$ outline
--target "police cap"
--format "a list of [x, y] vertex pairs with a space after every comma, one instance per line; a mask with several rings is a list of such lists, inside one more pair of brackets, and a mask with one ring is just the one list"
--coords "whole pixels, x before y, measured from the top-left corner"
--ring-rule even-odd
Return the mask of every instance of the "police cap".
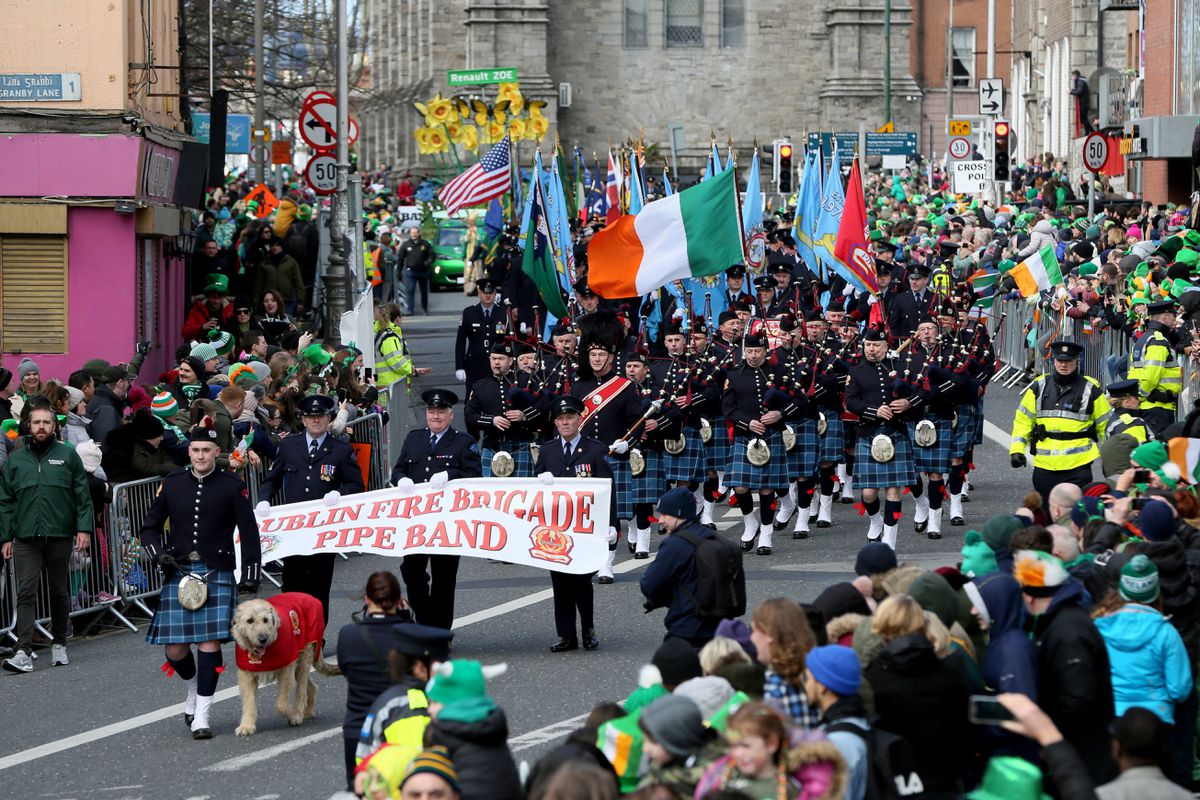
[[737, 278], [745, 277], [746, 273], [746, 267], [741, 263], [732, 265], [725, 270], [725, 276]]
[[327, 395], [315, 394], [306, 397], [300, 402], [299, 407], [301, 416], [333, 416], [335, 410], [336, 404], [333, 398]]
[[459, 399], [455, 393], [445, 389], [431, 389], [422, 393], [421, 397], [426, 406], [430, 408], [451, 408], [458, 403]]
[[1131, 397], [1135, 397], [1139, 396], [1139, 384], [1137, 380], [1126, 380], [1111, 382], [1106, 388], [1106, 394], [1113, 398]]
[[1050, 348], [1053, 359], [1067, 361], [1079, 359], [1083, 354], [1084, 350], [1083, 346], [1075, 342], [1059, 340], [1052, 343]]
[[417, 658], [427, 658], [433, 661], [445, 661], [449, 659], [451, 643], [454, 635], [451, 630], [413, 623], [398, 623], [392, 627], [392, 648], [400, 653]]
[[1162, 299], [1147, 304], [1147, 314], [1152, 315], [1167, 313], [1172, 313], [1176, 312], [1176, 305], [1174, 299]]
[[760, 291], [774, 290], [776, 283], [770, 276], [763, 275], [754, 278], [754, 287]]
[[565, 414], [581, 414], [584, 409], [582, 401], [574, 396], [568, 395], [560, 395], [554, 399], [552, 406], [552, 413], [555, 418]]

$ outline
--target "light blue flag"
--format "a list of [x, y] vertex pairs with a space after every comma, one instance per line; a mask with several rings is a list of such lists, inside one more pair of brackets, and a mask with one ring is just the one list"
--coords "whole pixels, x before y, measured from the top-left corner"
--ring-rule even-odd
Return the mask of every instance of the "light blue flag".
[[723, 171], [717, 146], [714, 140], [712, 144], [712, 150], [704, 177], [701, 180], [710, 178]]
[[670, 181], [668, 170], [664, 167], [663, 174], [664, 196], [670, 196], [675, 193]]
[[762, 230], [763, 226], [763, 203], [762, 199], [759, 154], [755, 151], [748, 176], [744, 200], [742, 208], [743, 230], [745, 237], [749, 240], [755, 232]]
[[637, 154], [632, 150], [629, 155], [629, 197], [627, 214], [635, 215], [641, 210], [645, 202]]
[[820, 212], [821, 201], [820, 194], [820, 163], [818, 151], [814, 149], [806, 152], [805, 167], [798, 195], [792, 235], [797, 244], [797, 251], [809, 268], [824, 281], [823, 271], [813, 244]]
[[834, 253], [845, 202], [845, 197], [840, 170], [840, 153], [835, 147], [831, 160], [831, 166], [824, 183], [824, 192], [814, 241], [815, 249], [826, 270], [831, 271], [844, 278], [853, 288], [870, 293], [870, 288], [849, 269], [838, 261]]
[[575, 294], [571, 277], [575, 266], [574, 251], [570, 221], [570, 211], [565, 198], [565, 191], [559, 171], [560, 158], [552, 160], [549, 184], [546, 194], [546, 211], [550, 230], [555, 250], [560, 254], [561, 260], [558, 264], [558, 283], [568, 298]]
[[535, 180], [539, 180], [542, 170], [540, 150], [535, 152], [534, 166], [530, 173], [529, 182], [522, 213], [518, 243], [520, 248], [524, 249], [530, 225], [532, 210], [532, 200]]

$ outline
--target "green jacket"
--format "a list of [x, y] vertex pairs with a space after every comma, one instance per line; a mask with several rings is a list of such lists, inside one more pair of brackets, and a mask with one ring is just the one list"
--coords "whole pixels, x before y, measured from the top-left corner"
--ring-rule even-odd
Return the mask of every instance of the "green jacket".
[[72, 537], [78, 532], [94, 532], [93, 508], [85, 470], [81, 460], [72, 447], [56, 441], [39, 457], [30, 447], [30, 437], [26, 437], [25, 446], [12, 452], [0, 477], [0, 541], [46, 537]]

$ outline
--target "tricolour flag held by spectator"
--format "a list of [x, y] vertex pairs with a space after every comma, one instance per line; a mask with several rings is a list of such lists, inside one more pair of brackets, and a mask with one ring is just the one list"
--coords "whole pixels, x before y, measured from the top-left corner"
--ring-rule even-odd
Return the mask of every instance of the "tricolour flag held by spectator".
[[1063, 276], [1053, 246], [1047, 245], [1015, 266], [1006, 273], [1012, 276], [1022, 297], [1027, 297], [1063, 283]]
[[447, 213], [452, 214], [461, 208], [487, 202], [504, 194], [511, 187], [510, 157], [511, 145], [507, 135], [489, 150], [480, 161], [445, 185], [438, 193]]
[[734, 170], [725, 170], [700, 184], [647, 204], [639, 214], [624, 216], [594, 236], [588, 246], [589, 284], [600, 296], [612, 298], [634, 297], [656, 290], [671, 281], [718, 274], [744, 258]]
[[1183, 437], [1177, 437], [1169, 440], [1168, 444], [1169, 460], [1178, 466], [1183, 477], [1189, 483], [1200, 483], [1200, 439]]

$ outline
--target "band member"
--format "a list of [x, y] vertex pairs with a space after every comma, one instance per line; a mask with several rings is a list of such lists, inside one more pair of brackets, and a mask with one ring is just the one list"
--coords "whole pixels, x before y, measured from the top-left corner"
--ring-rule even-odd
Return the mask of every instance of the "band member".
[[[941, 539], [942, 507], [945, 484], [944, 479], [949, 471], [954, 440], [953, 421], [957, 382], [953, 369], [957, 366], [953, 346], [942, 342], [938, 325], [931, 316], [927, 315], [918, 322], [915, 342], [899, 361], [904, 366], [900, 379], [913, 385], [914, 393], [925, 390], [929, 399], [913, 412], [908, 423], [908, 434], [914, 446], [914, 457], [918, 477], [910, 489], [916, 503], [914, 523], [916, 532], [926, 532], [930, 539]], [[921, 475], [926, 479], [928, 485], [922, 485]]]
[[[839, 486], [840, 502], [844, 504], [853, 504], [853, 483], [855, 454], [857, 449], [857, 426], [858, 416], [846, 410], [844, 403], [844, 390], [849, 381], [848, 368], [863, 360], [859, 327], [844, 320], [835, 326], [827, 311], [827, 321], [833, 331], [835, 352], [839, 363], [843, 364], [847, 372], [842, 378], [842, 389], [840, 423], [844, 445], [836, 471], [836, 478]], [[822, 461], [835, 457], [831, 442], [837, 439], [829, 440], [827, 430], [827, 439], [823, 446]]]
[[776, 283], [769, 275], [761, 275], [754, 279], [755, 294], [754, 309], [754, 317], [758, 319], [766, 319], [783, 313], [786, 309], [781, 306], [777, 306]]
[[456, 337], [455, 358], [456, 379], [463, 382], [468, 390], [478, 380], [488, 376], [488, 355], [493, 344], [502, 340], [507, 324], [504, 311], [496, 302], [496, 284], [489, 278], [484, 278], [477, 282], [479, 302], [463, 310]]
[[[888, 356], [888, 341], [882, 331], [872, 327], [865, 331], [863, 337], [864, 360], [850, 369], [845, 398], [845, 408], [858, 416], [855, 464], [855, 481], [861, 492], [863, 508], [871, 520], [867, 538], [872, 541], [882, 540], [895, 550], [898, 520], [901, 512], [901, 489], [915, 482], [916, 476], [914, 459], [906, 425], [907, 414], [925, 399], [909, 385], [900, 380], [894, 363]], [[885, 499], [881, 513], [879, 489], [884, 489]]]
[[577, 379], [577, 356], [578, 334], [574, 328], [564, 323], [559, 323], [552, 328], [551, 339], [555, 351], [544, 356], [545, 376], [544, 386], [551, 393], [567, 393]]
[[[448, 480], [481, 477], [479, 448], [474, 438], [451, 427], [458, 397], [448, 390], [434, 389], [422, 393], [421, 397], [426, 406], [426, 427], [408, 433], [391, 475], [391, 482], [405, 493], [413, 492], [416, 483], [429, 483], [435, 489], [441, 488]], [[417, 623], [441, 628], [451, 628], [454, 616], [454, 605], [459, 556], [451, 555], [409, 554], [404, 556], [400, 569], [407, 591], [408, 601]]]
[[[193, 427], [189, 437], [188, 453], [190, 467], [167, 474], [141, 525], [140, 540], [146, 555], [163, 570], [164, 579], [158, 606], [146, 637], [148, 643], [164, 645], [168, 672], [172, 671], [188, 684], [183, 716], [195, 739], [212, 739], [209, 713], [222, 665], [221, 645], [228, 639], [239, 590], [256, 593], [261, 577], [261, 551], [258, 527], [244, 484], [234, 473], [216, 468], [219, 452], [216, 429], [202, 423]], [[235, 547], [240, 547], [242, 580], [238, 584], [235, 579]], [[193, 608], [197, 590], [206, 591], [202, 604]], [[195, 657], [191, 650], [191, 644], [198, 645]]]
[[[660, 385], [649, 372], [647, 354], [639, 351], [631, 355], [625, 366], [625, 373], [641, 398], [644, 413], [650, 410], [655, 401], [659, 402], [658, 410], [649, 416], [630, 454], [635, 535], [628, 536], [629, 549], [637, 559], [648, 559], [651, 539], [651, 519], [655, 505], [666, 489], [663, 442], [665, 437], [676, 438], [680, 430], [682, 414], [676, 407], [663, 402]], [[641, 459], [641, 472], [637, 472], [635, 456]]]
[[[996, 372], [996, 357], [987, 325], [980, 316], [969, 312], [970, 299], [961, 302], [958, 317], [962, 329], [953, 337], [959, 344], [965, 359], [956, 371], [961, 377], [957, 391], [955, 442], [952, 454], [950, 475], [946, 485], [950, 500], [950, 525], [963, 526], [965, 522], [962, 506], [967, 499], [966, 477], [973, 460], [973, 448], [983, 442], [984, 396], [989, 382]], [[951, 310], [946, 303], [941, 313], [943, 331], [952, 330], [946, 314]]]
[[[728, 491], [725, 482], [732, 444], [725, 418], [721, 413], [718, 401], [706, 404], [713, 409], [713, 415], [708, 419], [711, 436], [705, 447], [707, 466], [707, 478], [703, 487], [701, 523], [715, 528], [714, 515], [716, 503], [723, 501]], [[718, 331], [711, 344], [709, 364], [704, 367], [705, 377], [704, 384], [713, 388], [715, 395], [719, 396], [715, 389], [724, 385], [725, 373], [739, 363], [741, 356], [741, 340], [746, 324], [732, 308], [722, 312], [718, 318]]]
[[[552, 410], [557, 436], [541, 445], [534, 469], [542, 483], [552, 486], [557, 479], [583, 477], [614, 478], [608, 463], [608, 446], [599, 441], [582, 435], [584, 402], [574, 396], [560, 396], [555, 399]], [[594, 650], [600, 645], [595, 632], [591, 575], [576, 575], [551, 570], [555, 623], [559, 641], [550, 648], [551, 652], [559, 653], [578, 649], [581, 639], [576, 635], [575, 616], [578, 611], [584, 650]], [[616, 519], [616, 500], [614, 491], [610, 505], [609, 547], [614, 549], [617, 540]]]
[[837, 333], [843, 323], [844, 314], [839, 298], [832, 298], [822, 317], [806, 316], [804, 329], [806, 344], [818, 352], [817, 364], [818, 386], [824, 391], [818, 391], [814, 398], [818, 408], [819, 420], [823, 419], [824, 425], [818, 457], [818, 507], [816, 521], [818, 529], [832, 526], [832, 511], [835, 476], [840, 468], [843, 497], [851, 494], [850, 478], [845, 465], [846, 434], [842, 414], [845, 384], [850, 363], [842, 357]]
[[[344, 494], [354, 494], [365, 490], [363, 475], [351, 446], [328, 432], [335, 406], [334, 398], [324, 395], [313, 395], [303, 399], [299, 405], [305, 434], [286, 437], [279, 442], [277, 456], [259, 487], [259, 497], [272, 498], [282, 489], [284, 504], [321, 499], [333, 504]], [[283, 592], [295, 591], [307, 593], [321, 601], [326, 625], [329, 617], [329, 596], [337, 555], [332, 552], [306, 556], [290, 556], [283, 559]], [[265, 516], [271, 503], [265, 499], [259, 501], [255, 511]]]
[[513, 371], [513, 354], [509, 345], [502, 342], [493, 345], [489, 358], [491, 375], [472, 384], [470, 397], [465, 404], [464, 413], [467, 425], [479, 430], [481, 435], [483, 477], [497, 477], [493, 470], [493, 461], [497, 453], [507, 453], [511, 458], [511, 472], [508, 464], [501, 464], [505, 472], [500, 477], [533, 477], [530, 446], [537, 436], [539, 426], [547, 416], [538, 397], [536, 379], [529, 373]]
[[[759, 555], [771, 555], [774, 516], [773, 503], [776, 491], [787, 487], [785, 458], [782, 436], [785, 417], [795, 413], [796, 405], [787, 392], [790, 386], [783, 371], [766, 363], [767, 343], [764, 334], [758, 333], [744, 337], [742, 362], [726, 373], [723, 397], [723, 415], [733, 427], [735, 438], [726, 480], [734, 489], [737, 506], [742, 515], [743, 527], [740, 543], [744, 552], [752, 549], [757, 535]], [[759, 516], [755, 519], [750, 491], [758, 491], [760, 500]]]

